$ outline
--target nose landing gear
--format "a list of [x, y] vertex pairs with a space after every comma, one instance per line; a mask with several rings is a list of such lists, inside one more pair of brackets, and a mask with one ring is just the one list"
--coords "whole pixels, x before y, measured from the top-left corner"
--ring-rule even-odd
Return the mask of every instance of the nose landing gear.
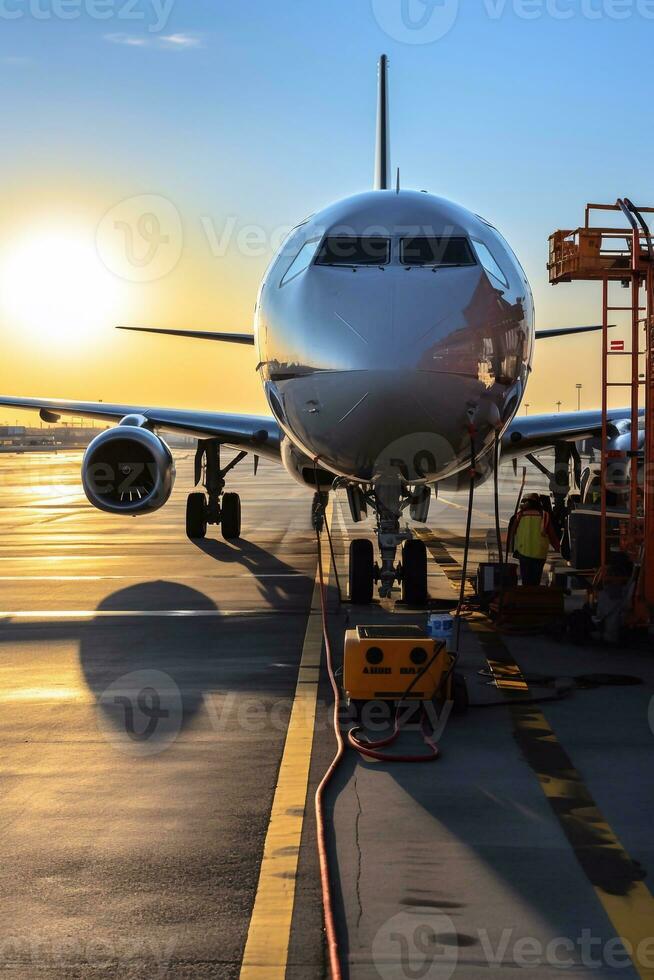
[[[377, 533], [380, 561], [375, 563], [373, 542], [366, 538], [355, 538], [349, 544], [349, 598], [353, 604], [364, 605], [372, 602], [375, 582], [381, 598], [390, 598], [396, 582], [401, 585], [401, 601], [409, 606], [424, 606], [428, 600], [427, 577], [427, 551], [423, 542], [414, 538], [410, 529], [400, 527], [400, 514], [408, 506], [413, 519], [423, 523], [427, 520], [431, 491], [430, 487], [417, 487], [410, 493], [399, 484], [378, 484], [365, 490], [351, 485], [346, 487], [349, 507], [353, 521], [358, 524], [366, 515], [368, 504], [374, 509], [377, 520]], [[312, 526], [318, 531], [322, 530], [327, 496], [325, 492], [315, 492], [312, 508]], [[396, 564], [397, 547], [402, 547], [401, 561]]]
[[[396, 507], [389, 507], [389, 494], [384, 498], [380, 495], [376, 497], [377, 533], [381, 561], [377, 564], [374, 559], [372, 542], [367, 539], [356, 539], [350, 543], [349, 588], [351, 601], [360, 605], [372, 602], [374, 583], [379, 583], [379, 594], [381, 598], [389, 598], [396, 582], [400, 583], [402, 601], [411, 606], [423, 606], [428, 599], [427, 580], [427, 555], [424, 543], [414, 538], [409, 528], [400, 529], [400, 516], [401, 508], [398, 497]], [[429, 497], [424, 492], [417, 504], [420, 517], [426, 518]], [[397, 548], [402, 546], [402, 560], [396, 565]]]
[[[404, 508], [409, 505], [412, 519], [423, 522], [427, 520], [431, 491], [430, 487], [419, 487], [411, 494], [401, 490], [399, 483], [378, 484], [375, 488], [378, 539], [381, 556], [381, 566], [378, 571], [379, 593], [382, 598], [390, 596], [395, 581], [400, 581], [402, 601], [409, 605], [424, 605], [428, 598], [427, 585], [427, 557], [424, 543], [413, 538], [410, 529], [400, 529], [400, 516]], [[396, 550], [402, 546], [402, 562], [395, 566]]]
[[189, 539], [196, 540], [205, 538], [208, 525], [220, 525], [223, 536], [226, 540], [233, 540], [240, 537], [241, 529], [241, 503], [238, 493], [224, 493], [226, 474], [246, 456], [247, 452], [241, 452], [223, 469], [220, 464], [220, 443], [214, 440], [199, 440], [195, 460], [195, 483], [203, 486], [205, 491], [194, 491], [187, 497], [186, 514], [186, 532]]
[[[373, 543], [368, 539], [356, 539], [350, 543], [349, 558], [349, 594], [351, 602], [357, 604], [369, 604], [373, 598], [374, 583], [379, 582], [379, 593], [382, 598], [390, 597], [396, 580], [401, 586], [401, 599], [407, 606], [423, 606], [428, 600], [427, 579], [427, 554], [424, 542], [408, 537], [411, 532], [398, 532], [394, 543], [391, 539], [393, 535], [385, 534], [382, 550], [382, 568], [374, 562], [374, 554]], [[396, 565], [395, 558], [398, 539], [402, 542], [402, 562]]]

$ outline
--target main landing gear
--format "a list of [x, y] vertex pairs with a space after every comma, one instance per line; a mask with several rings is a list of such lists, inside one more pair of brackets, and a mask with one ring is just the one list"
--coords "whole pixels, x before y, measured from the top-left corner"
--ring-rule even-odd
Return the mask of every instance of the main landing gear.
[[241, 452], [223, 469], [220, 464], [220, 443], [214, 440], [199, 440], [195, 458], [195, 484], [204, 486], [204, 490], [191, 492], [187, 498], [186, 513], [186, 532], [189, 539], [196, 540], [205, 538], [208, 525], [220, 525], [223, 537], [228, 541], [240, 538], [241, 528], [241, 503], [238, 493], [224, 493], [225, 475], [246, 456], [247, 452]]

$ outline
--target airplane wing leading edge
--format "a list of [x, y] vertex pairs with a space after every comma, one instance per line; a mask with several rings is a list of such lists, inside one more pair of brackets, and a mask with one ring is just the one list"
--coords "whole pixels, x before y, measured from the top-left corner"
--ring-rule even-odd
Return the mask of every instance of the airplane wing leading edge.
[[37, 410], [45, 422], [56, 422], [62, 416], [85, 417], [107, 422], [118, 422], [126, 416], [134, 414], [144, 416], [154, 427], [202, 439], [215, 438], [229, 446], [251, 451], [263, 456], [279, 457], [281, 437], [281, 431], [273, 417], [228, 413], [219, 413], [200, 410], [186, 410], [93, 402], [11, 397], [0, 397], [0, 406]]
[[[502, 437], [502, 459], [515, 458], [552, 447], [561, 442], [572, 442], [600, 435], [602, 428], [602, 414], [600, 410], [515, 417]], [[630, 408], [621, 408], [608, 411], [609, 421], [616, 421], [630, 417]]]

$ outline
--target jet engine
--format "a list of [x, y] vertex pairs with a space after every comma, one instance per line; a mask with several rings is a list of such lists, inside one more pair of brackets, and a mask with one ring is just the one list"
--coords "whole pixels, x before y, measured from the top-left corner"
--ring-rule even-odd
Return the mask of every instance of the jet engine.
[[82, 483], [87, 498], [95, 508], [111, 513], [134, 515], [152, 512], [163, 506], [170, 497], [175, 479], [175, 467], [172, 454], [167, 444], [147, 427], [148, 423], [144, 416], [131, 415], [124, 418], [116, 427], [101, 433], [87, 446], [82, 465]]

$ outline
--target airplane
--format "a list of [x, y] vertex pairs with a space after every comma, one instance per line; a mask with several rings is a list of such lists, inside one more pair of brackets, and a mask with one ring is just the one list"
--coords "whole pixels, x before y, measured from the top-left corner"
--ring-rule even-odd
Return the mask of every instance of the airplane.
[[[63, 414], [118, 422], [91, 441], [82, 460], [82, 484], [89, 502], [98, 509], [119, 515], [145, 515], [167, 503], [175, 478], [174, 459], [160, 431], [172, 431], [196, 437], [195, 488], [187, 498], [186, 531], [191, 540], [205, 537], [208, 525], [219, 525], [228, 542], [241, 536], [241, 508], [239, 494], [225, 491], [227, 476], [247, 454], [276, 460], [314, 495], [314, 515], [332, 488], [344, 488], [354, 522], [374, 512], [380, 560], [376, 564], [372, 540], [352, 540], [349, 557], [350, 600], [359, 604], [372, 601], [376, 581], [381, 596], [389, 596], [397, 581], [407, 604], [421, 604], [427, 597], [426, 545], [414, 536], [403, 515], [418, 523], [427, 523], [431, 497], [440, 489], [469, 486], [471, 467], [480, 483], [489, 477], [500, 458], [515, 459], [554, 447], [560, 499], [569, 492], [568, 470], [578, 440], [596, 438], [602, 429], [599, 410], [517, 417], [533, 365], [535, 340], [600, 329], [595, 326], [535, 330], [533, 299], [527, 277], [508, 243], [490, 222], [459, 205], [426, 192], [403, 189], [390, 175], [388, 60], [383, 54], [379, 64], [374, 188], [337, 202], [302, 221], [288, 236], [263, 277], [256, 302], [253, 334], [126, 326], [119, 329], [254, 346], [270, 415], [260, 416], [36, 398], [0, 397], [0, 405], [37, 409], [45, 422], [56, 422]], [[221, 463], [221, 446], [238, 452], [225, 467]], [[629, 418], [628, 409], [610, 413], [610, 420]]]

